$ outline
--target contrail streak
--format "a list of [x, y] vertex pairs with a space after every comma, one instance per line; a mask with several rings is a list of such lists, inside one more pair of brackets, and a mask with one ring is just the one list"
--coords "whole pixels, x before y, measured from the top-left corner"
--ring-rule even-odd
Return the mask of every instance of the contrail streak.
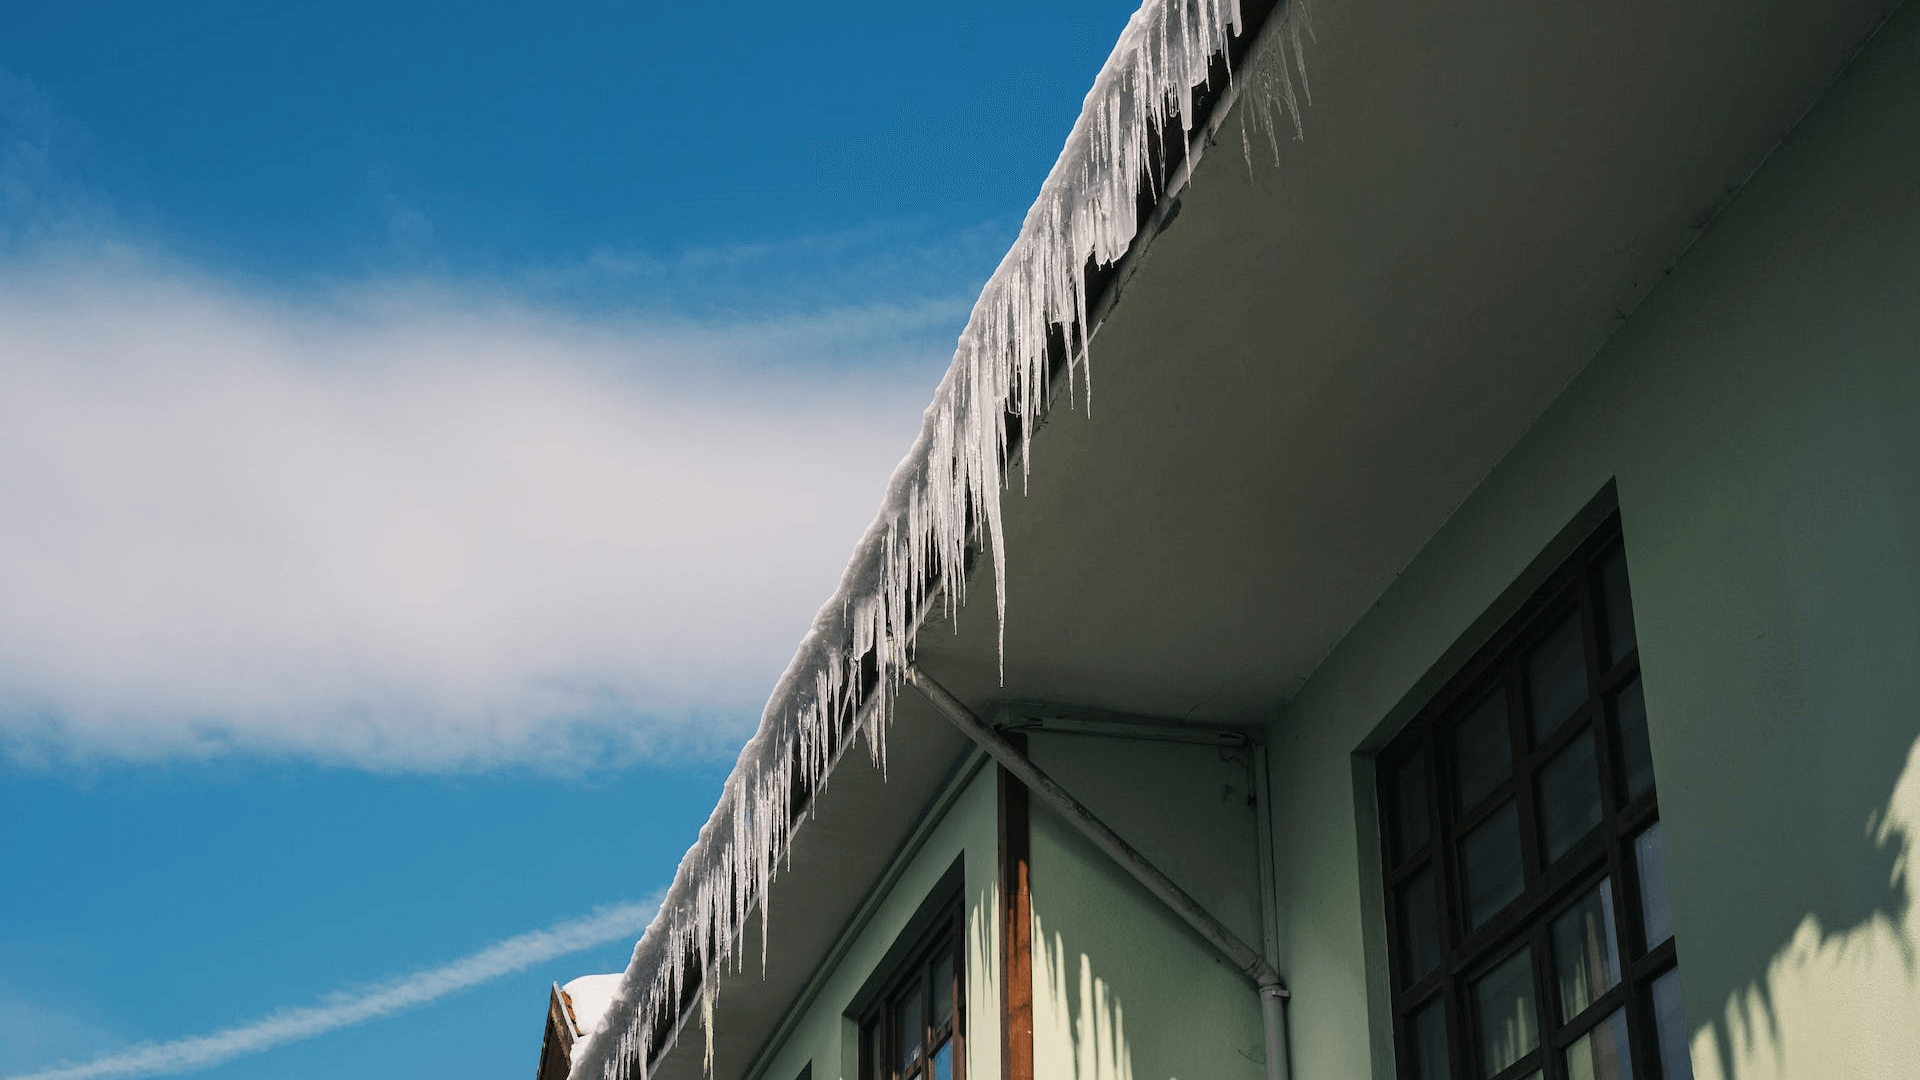
[[443, 966], [409, 975], [365, 990], [335, 995], [325, 1004], [277, 1011], [252, 1022], [203, 1035], [156, 1043], [145, 1043], [80, 1064], [64, 1064], [30, 1073], [16, 1074], [6, 1080], [101, 1080], [178, 1074], [207, 1068], [237, 1058], [397, 1013], [545, 961], [625, 937], [634, 937], [643, 931], [660, 904], [657, 896], [651, 900], [599, 909], [590, 915], [512, 937]]

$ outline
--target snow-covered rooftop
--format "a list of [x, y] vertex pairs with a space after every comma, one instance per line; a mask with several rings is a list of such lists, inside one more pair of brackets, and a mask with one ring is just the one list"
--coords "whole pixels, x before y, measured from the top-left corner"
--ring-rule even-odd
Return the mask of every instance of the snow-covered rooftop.
[[561, 989], [576, 1037], [583, 1037], [598, 1030], [618, 990], [623, 974], [617, 973], [581, 976], [567, 982]]

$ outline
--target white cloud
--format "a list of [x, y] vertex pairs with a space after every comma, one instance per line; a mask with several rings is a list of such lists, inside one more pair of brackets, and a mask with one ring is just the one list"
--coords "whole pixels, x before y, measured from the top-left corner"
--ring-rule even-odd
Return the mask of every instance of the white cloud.
[[[474, 768], [716, 748], [742, 736], [874, 510], [890, 468], [910, 443], [941, 363], [933, 356], [877, 365], [888, 341], [919, 341], [954, 313], [941, 305], [835, 313], [743, 326], [606, 324], [423, 288], [363, 287], [317, 307], [290, 307], [147, 267], [20, 268], [0, 276], [0, 751], [24, 761], [157, 760], [238, 750], [392, 769]], [[820, 363], [844, 348], [866, 362], [837, 370]]]
[[324, 1004], [276, 1011], [264, 1018], [204, 1035], [139, 1045], [78, 1064], [66, 1064], [12, 1076], [6, 1080], [103, 1080], [166, 1075], [205, 1069], [237, 1058], [399, 1013], [542, 962], [641, 933], [658, 908], [658, 895], [647, 902], [604, 908], [584, 917], [509, 938], [446, 965], [362, 990], [333, 995]]

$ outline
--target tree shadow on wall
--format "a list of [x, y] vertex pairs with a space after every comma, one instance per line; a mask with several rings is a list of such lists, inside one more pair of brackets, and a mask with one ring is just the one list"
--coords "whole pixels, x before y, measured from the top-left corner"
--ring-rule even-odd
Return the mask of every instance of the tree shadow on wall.
[[[1865, 839], [1872, 851], [1857, 865], [1884, 875], [1885, 888], [1872, 908], [1851, 918], [1824, 917], [1816, 910], [1806, 912], [1776, 951], [1753, 969], [1760, 973], [1725, 994], [1722, 1013], [1695, 1029], [1691, 1052], [1697, 1080], [1782, 1080], [1789, 1078], [1920, 1076], [1920, 909], [1913, 901], [1920, 888], [1920, 740], [1915, 740], [1885, 804], [1865, 816]], [[1685, 942], [1681, 941], [1681, 973], [1687, 978]], [[1803, 880], [1793, 892], [1818, 886]], [[1741, 897], [1727, 897], [1730, 906], [1743, 902]], [[1819, 872], [1808, 866], [1809, 879]]]
[[1037, 919], [1033, 941], [1036, 964], [1035, 1028], [1036, 1032], [1036, 1075], [1046, 1074], [1040, 1058], [1056, 1061], [1063, 1050], [1060, 1046], [1040, 1046], [1041, 1031], [1070, 1032], [1073, 1080], [1134, 1080], [1132, 1049], [1126, 1034], [1124, 1006], [1110, 984], [1093, 973], [1091, 957], [1076, 950], [1077, 962], [1069, 959], [1064, 939], [1056, 930], [1048, 940]]

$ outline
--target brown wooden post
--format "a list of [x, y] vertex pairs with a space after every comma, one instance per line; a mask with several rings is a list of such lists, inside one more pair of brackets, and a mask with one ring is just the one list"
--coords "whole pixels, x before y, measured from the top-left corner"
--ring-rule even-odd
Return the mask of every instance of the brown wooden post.
[[998, 827], [1001, 906], [1001, 1075], [1004, 1080], [1034, 1080], [1033, 1031], [1033, 992], [1031, 932], [1029, 799], [1026, 787], [1002, 766], [998, 767]]

